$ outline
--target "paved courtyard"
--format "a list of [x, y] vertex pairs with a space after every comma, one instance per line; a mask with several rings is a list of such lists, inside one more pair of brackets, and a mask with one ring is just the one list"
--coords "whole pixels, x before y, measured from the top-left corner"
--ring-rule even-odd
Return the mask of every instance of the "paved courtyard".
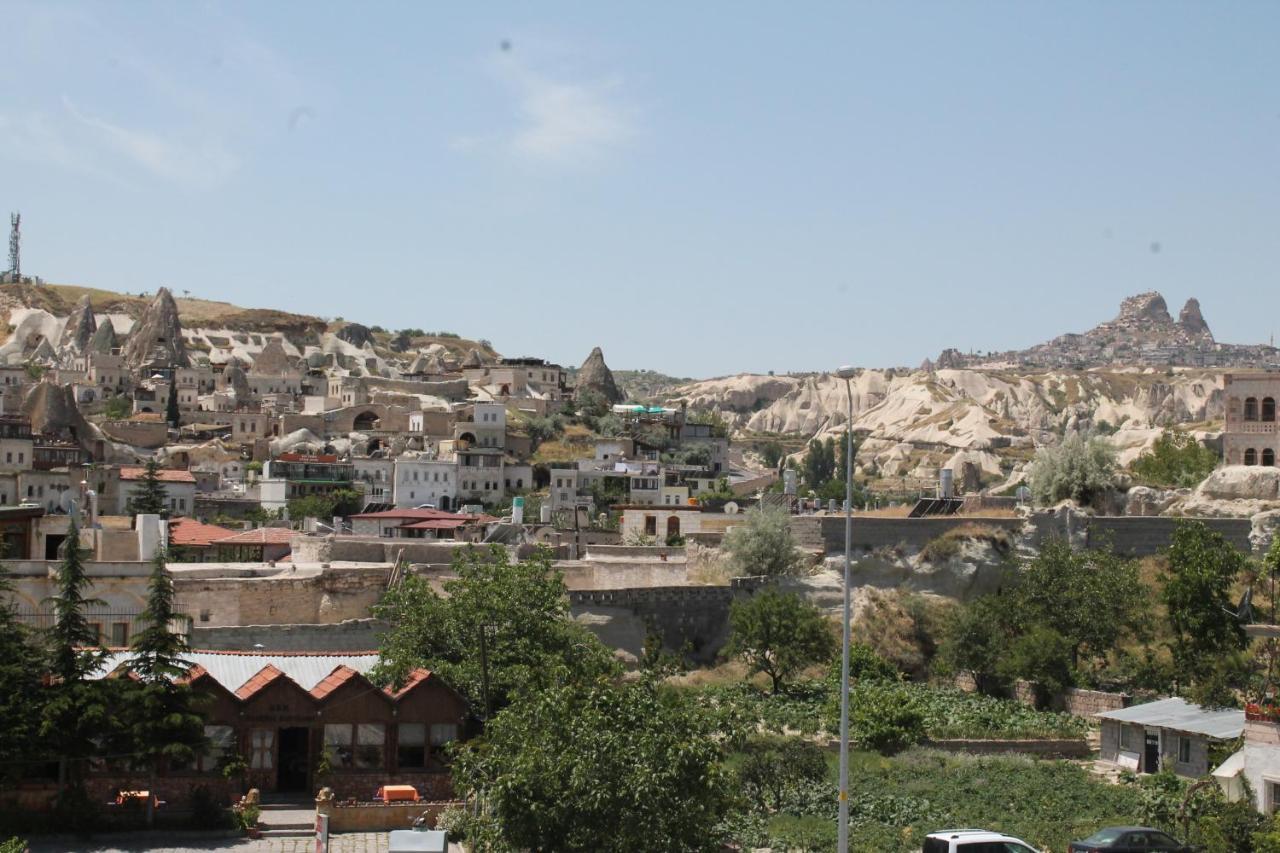
[[[37, 840], [31, 844], [31, 853], [134, 853], [138, 851], [150, 851], [154, 853], [207, 853], [211, 851], [232, 851], [236, 853], [313, 853], [315, 842], [310, 838], [274, 838], [253, 840], [236, 838], [201, 841], [187, 838], [167, 841], [161, 833], [147, 841], [130, 841], [118, 844], [68, 841], [54, 842]], [[331, 836], [329, 849], [330, 853], [384, 853], [388, 850], [387, 833], [356, 833]], [[450, 853], [461, 853], [461, 847], [450, 844]]]

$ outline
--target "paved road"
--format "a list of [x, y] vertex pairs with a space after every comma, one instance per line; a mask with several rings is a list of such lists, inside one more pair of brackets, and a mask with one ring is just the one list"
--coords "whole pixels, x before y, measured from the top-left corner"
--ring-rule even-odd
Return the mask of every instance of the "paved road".
[[[201, 841], [186, 839], [167, 841], [162, 834], [157, 834], [154, 839], [147, 841], [132, 841], [120, 844], [86, 842], [32, 842], [31, 853], [135, 853], [140, 850], [155, 853], [207, 853], [211, 851], [231, 851], [235, 853], [314, 853], [314, 840], [309, 838], [276, 838], [252, 840], [238, 838]], [[333, 835], [330, 840], [330, 853], [385, 853], [388, 849], [386, 832], [380, 833], [358, 833]], [[461, 847], [450, 844], [450, 853], [461, 853]]]

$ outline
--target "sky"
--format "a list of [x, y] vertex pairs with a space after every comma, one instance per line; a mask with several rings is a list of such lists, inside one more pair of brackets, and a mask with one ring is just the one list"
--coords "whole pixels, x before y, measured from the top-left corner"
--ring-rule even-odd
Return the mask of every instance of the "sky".
[[599, 344], [610, 366], [692, 376], [917, 364], [948, 346], [988, 351], [1023, 347], [1112, 318], [1123, 296], [1159, 289], [1173, 312], [1195, 295], [1219, 341], [1265, 343], [1280, 324], [1280, 50], [1280, 3], [1262, 2], [664, 3], [72, 3], [4, 1], [6, 59], [0, 71], [0, 211], [22, 211], [24, 272], [47, 280], [138, 293], [162, 286], [208, 299], [488, 339], [503, 353], [577, 365]]

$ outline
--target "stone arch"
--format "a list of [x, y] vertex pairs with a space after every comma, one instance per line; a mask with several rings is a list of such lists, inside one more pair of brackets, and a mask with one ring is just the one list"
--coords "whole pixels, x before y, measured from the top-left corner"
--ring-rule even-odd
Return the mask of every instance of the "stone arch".
[[1261, 458], [1261, 465], [1269, 467], [1275, 467], [1275, 453], [1273, 449], [1269, 448], [1262, 449]]
[[466, 442], [468, 446], [474, 446], [476, 443], [476, 439], [474, 433], [468, 431], [462, 433], [458, 436], [458, 440]]
[[1267, 422], [1274, 422], [1276, 419], [1276, 403], [1274, 398], [1270, 397], [1266, 397], [1262, 399], [1261, 410], [1261, 420]]
[[1246, 421], [1257, 421], [1259, 412], [1258, 407], [1258, 400], [1254, 397], [1247, 397], [1244, 402], [1244, 410], [1243, 419]]
[[1249, 448], [1244, 451], [1244, 465], [1253, 465], [1257, 464], [1257, 454], [1256, 450], [1252, 448]]
[[444, 495], [439, 498], [438, 505], [439, 509], [443, 511], [451, 511], [451, 500], [448, 495]]
[[354, 431], [361, 432], [367, 432], [375, 429], [379, 417], [377, 413], [371, 410], [365, 410], [355, 415], [352, 422]]

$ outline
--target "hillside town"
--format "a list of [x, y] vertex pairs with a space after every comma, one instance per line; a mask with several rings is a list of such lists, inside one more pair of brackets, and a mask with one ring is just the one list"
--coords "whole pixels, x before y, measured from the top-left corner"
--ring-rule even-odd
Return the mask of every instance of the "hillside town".
[[16, 3], [3, 10], [7, 67], [0, 130], [8, 251], [0, 272], [0, 853], [1280, 853], [1280, 365], [1274, 288], [1279, 4], [616, 4]]

